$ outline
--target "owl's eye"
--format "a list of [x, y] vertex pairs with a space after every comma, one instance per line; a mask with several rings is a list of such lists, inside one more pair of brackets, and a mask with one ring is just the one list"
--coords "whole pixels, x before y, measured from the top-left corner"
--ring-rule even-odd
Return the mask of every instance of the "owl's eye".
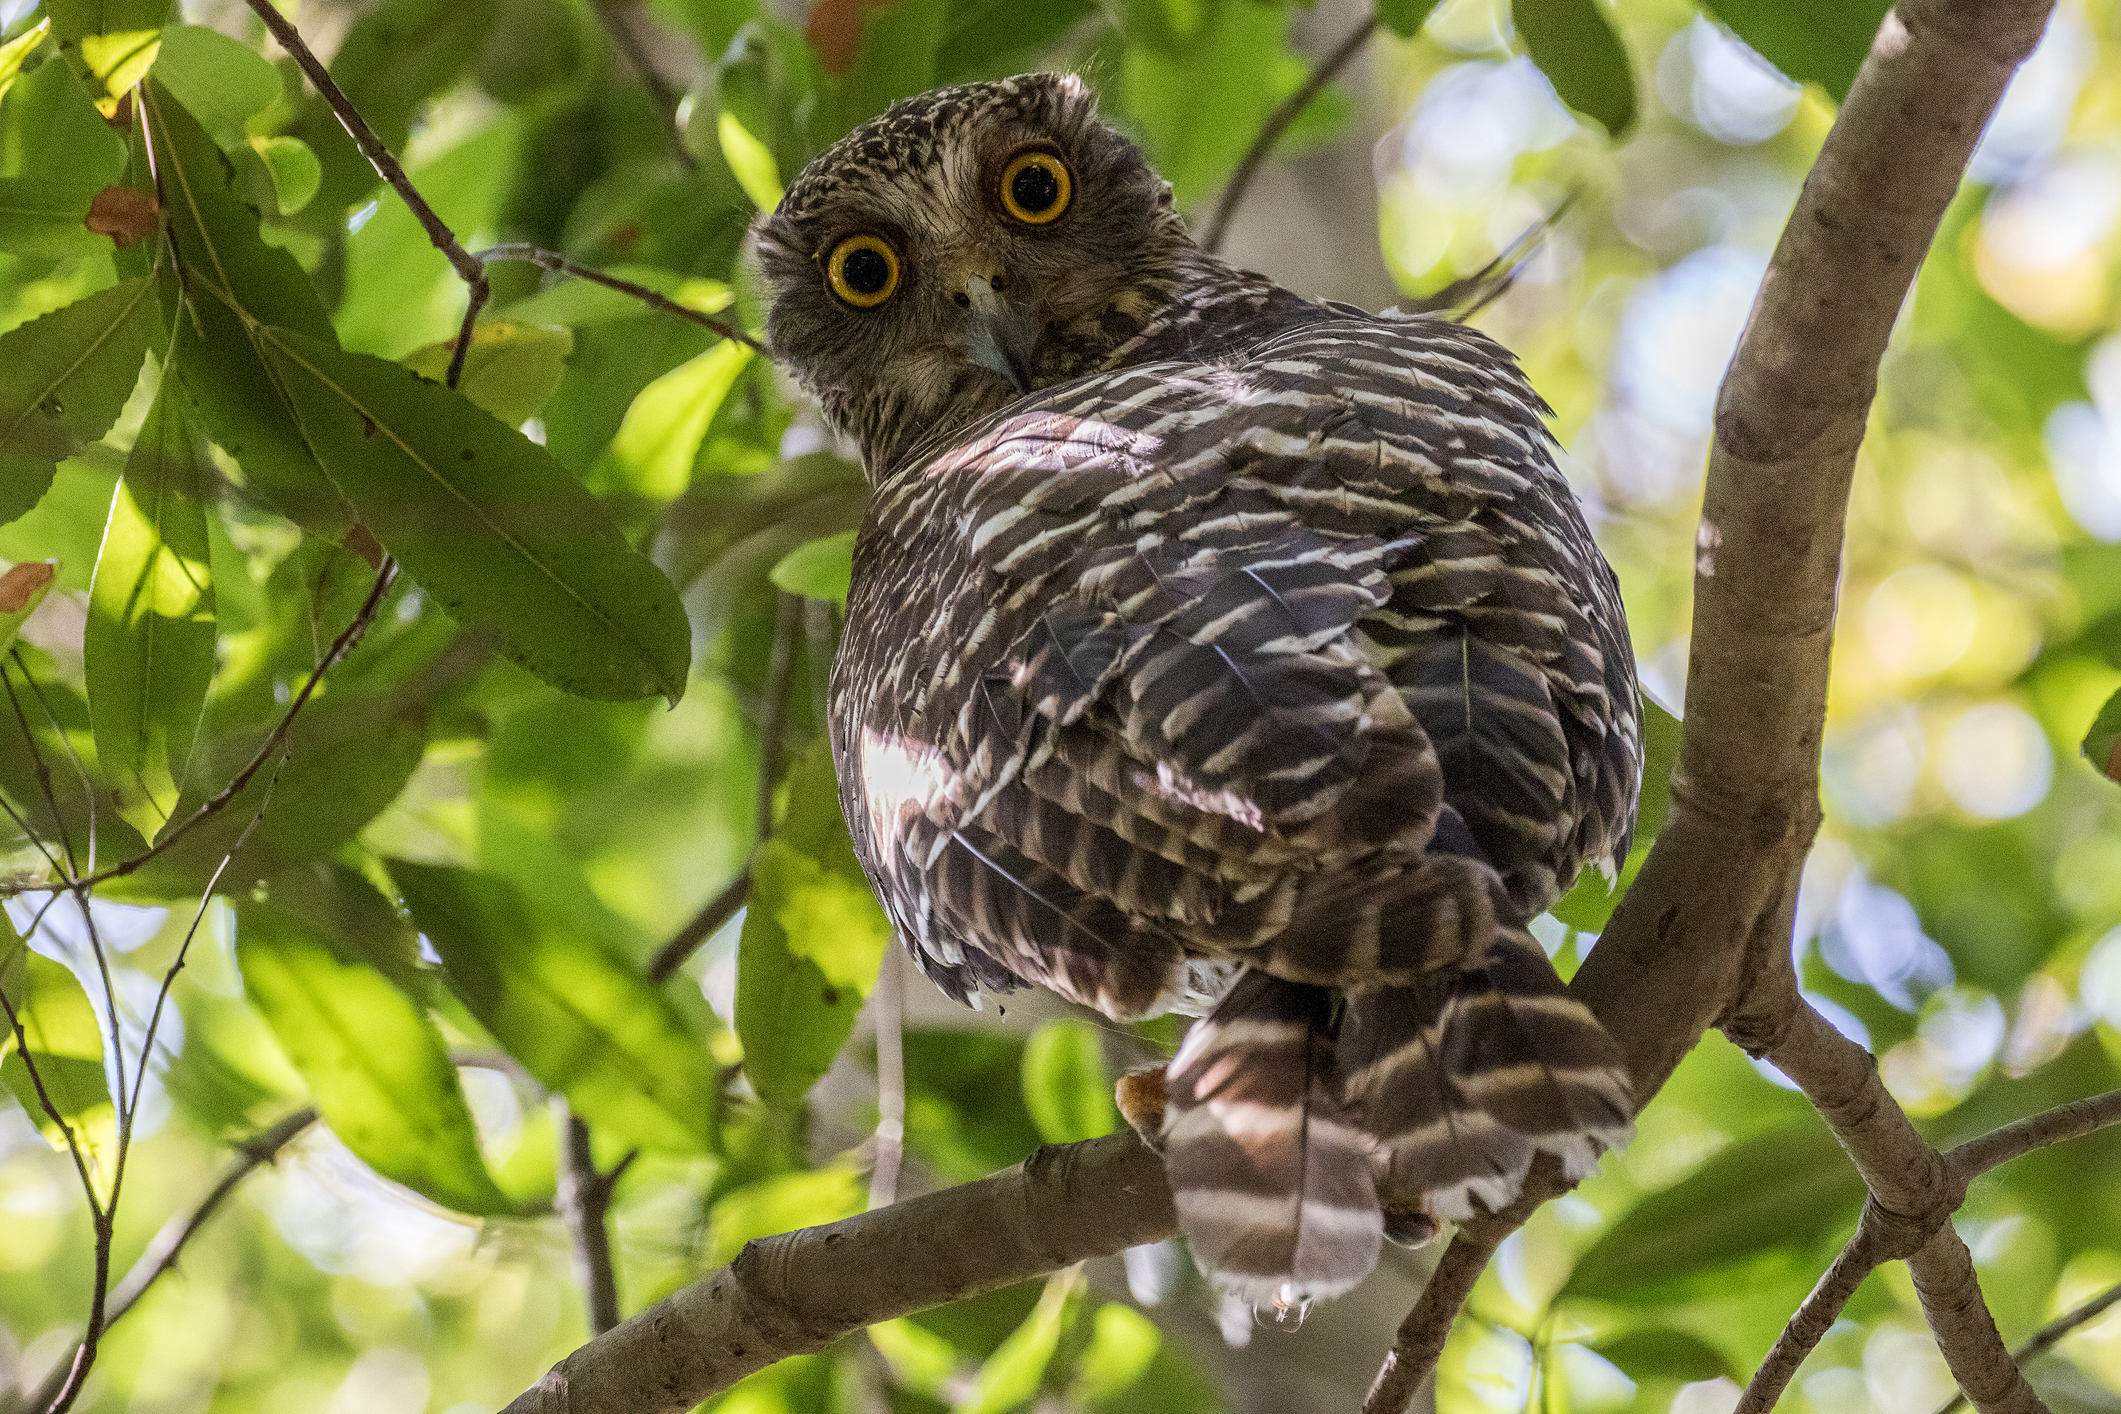
[[860, 234], [845, 238], [833, 248], [827, 262], [827, 279], [831, 289], [842, 301], [859, 308], [875, 308], [891, 298], [899, 281], [899, 260], [890, 245], [876, 235]]
[[1019, 152], [1004, 168], [999, 183], [1001, 203], [1009, 216], [1026, 224], [1041, 225], [1057, 219], [1068, 208], [1072, 195], [1072, 178], [1067, 165], [1057, 156], [1040, 148]]

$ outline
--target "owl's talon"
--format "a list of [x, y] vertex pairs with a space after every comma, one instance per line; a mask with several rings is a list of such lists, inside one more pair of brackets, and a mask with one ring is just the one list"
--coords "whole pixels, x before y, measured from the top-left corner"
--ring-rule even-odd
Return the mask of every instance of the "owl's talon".
[[1115, 1085], [1115, 1102], [1122, 1115], [1146, 1145], [1160, 1154], [1163, 1150], [1163, 1128], [1167, 1106], [1167, 1094], [1164, 1066], [1159, 1066], [1125, 1074]]
[[1388, 1202], [1383, 1205], [1384, 1236], [1397, 1245], [1409, 1248], [1418, 1248], [1433, 1240], [1440, 1231], [1442, 1223], [1425, 1194], [1412, 1203]]

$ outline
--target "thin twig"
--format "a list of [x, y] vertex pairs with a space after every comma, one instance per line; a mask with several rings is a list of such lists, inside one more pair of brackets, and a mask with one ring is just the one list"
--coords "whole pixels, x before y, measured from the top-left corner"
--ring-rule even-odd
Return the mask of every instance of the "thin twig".
[[339, 87], [290, 21], [268, 0], [246, 0], [283, 50], [293, 57], [382, 180], [406, 203], [436, 249], [443, 253], [470, 291], [470, 306], [445, 379], [450, 388], [457, 387], [468, 351], [471, 322], [488, 297], [488, 282], [482, 260], [469, 252], [413, 185], [398, 161]]
[[741, 343], [762, 354], [766, 351], [760, 342], [736, 327], [678, 303], [648, 287], [575, 262], [560, 254], [524, 243], [511, 243], [488, 248], [477, 253], [480, 259], [488, 262], [517, 261], [589, 281], [628, 295], [656, 309], [687, 319], [727, 339]]
[[[2121, 1301], [2121, 1284], [2117, 1284], [2052, 1322], [2013, 1352], [2013, 1360], [2022, 1368], [2028, 1361], [2045, 1353], [2078, 1328], [2096, 1319]], [[1938, 1414], [1951, 1414], [1965, 1403], [1966, 1397], [1963, 1391], [1956, 1394], [1939, 1409]]]
[[1860, 1285], [1885, 1259], [1862, 1225], [1788, 1322], [1746, 1388], [1733, 1414], [1763, 1414], [1773, 1409], [1798, 1369], [1836, 1321]]
[[631, 1162], [631, 1155], [607, 1175], [595, 1169], [589, 1126], [572, 1111], [563, 1095], [554, 1094], [550, 1102], [558, 1124], [561, 1161], [556, 1187], [556, 1207], [568, 1229], [592, 1335], [600, 1335], [617, 1325], [620, 1318], [608, 1224], [609, 1199], [617, 1178]]
[[656, 983], [667, 981], [704, 942], [727, 923], [748, 901], [751, 885], [751, 866], [748, 860], [743, 869], [664, 945], [655, 953], [646, 970], [647, 978]]
[[891, 941], [886, 949], [870, 1004], [874, 1020], [877, 1048], [877, 1085], [879, 1118], [875, 1133], [875, 1156], [868, 1205], [871, 1209], [889, 1206], [896, 1201], [898, 1180], [902, 1163], [906, 1098], [903, 1035], [903, 990], [899, 947]]
[[[132, 1267], [112, 1291], [104, 1321], [106, 1331], [131, 1310], [158, 1279], [175, 1267], [188, 1243], [248, 1174], [275, 1161], [280, 1151], [318, 1118], [313, 1108], [295, 1112], [254, 1137], [236, 1144], [237, 1157], [198, 1205], [188, 1212], [171, 1216]], [[34, 1412], [50, 1408], [71, 1368], [70, 1364], [56, 1366], [25, 1406]]]
[[1361, 49], [1380, 24], [1376, 13], [1370, 14], [1316, 65], [1304, 83], [1271, 113], [1225, 187], [1198, 242], [1210, 254], [1218, 253], [1236, 208], [1271, 151], [1289, 126]]
[[1506, 1221], [1499, 1215], [1463, 1227], [1454, 1237], [1413, 1308], [1404, 1319], [1364, 1401], [1362, 1414], [1399, 1414], [1408, 1407], [1433, 1368], [1462, 1306], [1503, 1238], [1524, 1220]]
[[375, 618], [395, 576], [397, 561], [385, 556], [365, 602], [316, 667], [253, 757], [220, 792], [199, 806], [188, 818], [169, 828], [147, 851], [79, 882], [83, 888], [135, 872], [227, 806], [241, 792], [287, 740], [298, 715], [314, 693], [322, 678], [356, 646]]
[[[65, 818], [58, 805], [50, 771], [9, 676], [0, 667], [0, 685], [4, 685], [14, 714], [32, 760], [34, 775], [52, 815], [66, 863], [63, 869], [38, 836], [10, 805], [8, 813], [70, 886], [79, 874], [79, 866]], [[27, 681], [31, 676], [18, 647], [11, 651], [11, 659]]]
[[2042, 1147], [2079, 1138], [2121, 1121], [2121, 1089], [2067, 1104], [2000, 1128], [1952, 1149], [1944, 1156], [1947, 1164], [1968, 1181], [1992, 1168]]
[[690, 170], [697, 170], [698, 162], [685, 143], [677, 121], [680, 97], [656, 69], [647, 50], [623, 10], [634, 8], [614, 0], [593, 0], [592, 8], [596, 11], [608, 35], [647, 90], [664, 118], [664, 127], [674, 153], [681, 165]]

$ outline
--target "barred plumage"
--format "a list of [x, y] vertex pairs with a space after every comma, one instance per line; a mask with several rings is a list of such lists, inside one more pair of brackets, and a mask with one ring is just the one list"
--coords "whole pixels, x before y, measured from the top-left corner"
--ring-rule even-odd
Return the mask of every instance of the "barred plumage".
[[[1541, 404], [1502, 348], [1461, 324], [1312, 303], [1201, 253], [1184, 235], [1163, 188], [1071, 79], [1030, 76], [912, 99], [812, 163], [761, 231], [775, 350], [863, 443], [872, 489], [830, 702], [846, 812], [857, 850], [899, 932], [928, 976], [961, 1001], [1033, 981], [1118, 1018], [1213, 1002], [1171, 1065], [1162, 1139], [1184, 1229], [1204, 1269], [1256, 1300], [1299, 1299], [1346, 1290], [1373, 1265], [1385, 1219], [1424, 1201], [1449, 1218], [1510, 1201], [1538, 1149], [1580, 1174], [1629, 1130], [1630, 1090], [1610, 1039], [1562, 987], [1525, 925], [1588, 863], [1624, 856], [1642, 758], [1635, 679], [1617, 590], [1553, 461]], [[1077, 220], [1009, 231], [987, 184], [1000, 156], [1035, 150], [1072, 164]], [[815, 268], [849, 231], [885, 232], [906, 274], [881, 312], [835, 306]]]

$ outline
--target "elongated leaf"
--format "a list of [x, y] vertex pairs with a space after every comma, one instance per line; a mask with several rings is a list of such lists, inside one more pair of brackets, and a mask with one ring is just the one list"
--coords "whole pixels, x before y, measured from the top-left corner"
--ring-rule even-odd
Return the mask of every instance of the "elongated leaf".
[[[71, 1130], [100, 1189], [107, 1191], [116, 1157], [116, 1115], [104, 1070], [102, 1035], [93, 1003], [68, 968], [28, 949], [4, 913], [0, 913], [0, 1029], [0, 1081], [16, 1098], [54, 1149], [67, 1150], [66, 1130]], [[54, 1110], [67, 1129], [51, 1117]]]
[[150, 281], [137, 278], [38, 318], [0, 337], [0, 524], [14, 519], [33, 507], [49, 487], [57, 461], [109, 430], [138, 378], [156, 316]]
[[[516, 426], [537, 415], [558, 386], [574, 343], [571, 332], [503, 322], [489, 322], [478, 325], [467, 355], [459, 387], [463, 396], [507, 425]], [[442, 382], [454, 352], [454, 340], [427, 345], [402, 359], [406, 366], [430, 380]]]
[[1791, 1243], [1809, 1244], [1854, 1221], [1866, 1191], [1861, 1178], [1824, 1125], [1815, 1123], [1739, 1141], [1718, 1153], [1687, 1178], [1648, 1197], [1624, 1214], [1578, 1262], [1562, 1294], [1623, 1303], [1653, 1297], [1659, 1288], [1767, 1249]]
[[1628, 1331], [1599, 1341], [1593, 1348], [1632, 1379], [1664, 1378], [1692, 1382], [1739, 1375], [1722, 1352], [1698, 1337], [1679, 1330], [1655, 1327]]
[[317, 936], [312, 922], [267, 903], [238, 902], [238, 956], [246, 991], [270, 1024], [288, 1057], [308, 1082], [321, 1117], [353, 1153], [381, 1174], [457, 1211], [485, 1215], [505, 1213], [513, 1208], [485, 1168], [468, 1106], [440, 1035], [424, 1011], [376, 970], [343, 961]]
[[1838, 102], [1843, 100], [1890, 6], [1890, 0], [1703, 0], [1703, 8], [1735, 32], [1747, 45], [1793, 80], [1819, 83]]
[[392, 859], [387, 865], [416, 923], [441, 956], [450, 986], [482, 1025], [541, 1082], [564, 1095], [592, 1126], [628, 1143], [662, 1151], [693, 1152], [714, 1146], [717, 1078], [713, 1062], [667, 1000], [623, 961], [530, 915], [512, 886], [490, 875]]
[[99, 759], [118, 796], [120, 814], [151, 842], [176, 806], [214, 668], [217, 632], [200, 464], [190, 428], [167, 386], [157, 396], [136, 440], [112, 504], [91, 588], [85, 647], [87, 688]]
[[731, 341], [723, 341], [645, 387], [629, 407], [622, 425], [598, 467], [598, 479], [607, 484], [624, 486], [646, 499], [665, 503], [685, 491], [709, 426], [750, 356], [748, 347]]
[[[184, 312], [197, 338], [185, 338], [170, 368], [198, 425], [238, 463], [250, 488], [298, 524], [338, 541], [352, 522], [352, 514], [317, 464], [261, 355], [257, 325], [273, 324], [328, 343], [336, 337], [311, 281], [288, 253], [260, 240], [256, 213], [235, 195], [231, 163], [201, 126], [158, 82], [151, 80], [141, 91], [149, 113], [157, 163], [178, 256], [183, 263]], [[177, 300], [178, 280], [165, 275], [165, 300]]]
[[265, 350], [312, 450], [370, 530], [452, 617], [495, 630], [507, 655], [553, 685], [580, 696], [613, 701], [660, 693], [673, 703], [682, 695], [690, 656], [689, 629], [675, 591], [660, 570], [632, 548], [593, 499], [538, 446], [457, 395], [399, 365], [332, 347], [288, 330], [266, 330]]
[[[419, 762], [428, 738], [428, 702], [416, 688], [399, 692], [327, 692], [309, 703], [285, 743], [284, 762], [275, 755], [225, 807], [136, 873], [105, 886], [106, 892], [147, 899], [175, 899], [199, 893], [232, 849], [218, 887], [232, 893], [297, 865], [334, 854], [395, 798]], [[253, 759], [266, 731], [249, 725], [198, 741], [195, 764], [174, 816], [181, 821]], [[236, 843], [255, 816], [259, 821], [239, 850]]]
[[1046, 1143], [1071, 1143], [1112, 1133], [1119, 1123], [1111, 1082], [1104, 1068], [1097, 1031], [1080, 1021], [1058, 1020], [1042, 1023], [1027, 1042], [1023, 1059], [1022, 1080], [1025, 1104]]
[[739, 945], [736, 1023], [752, 1085], [769, 1104], [793, 1107], [823, 1074], [847, 1038], [890, 943], [891, 929], [860, 871], [840, 815], [829, 744], [820, 737], [788, 773], [786, 813], [755, 861], [752, 892]]
[[0, 98], [4, 98], [8, 90], [13, 84], [27, 58], [43, 41], [50, 31], [51, 22], [48, 17], [22, 34], [0, 45]]
[[1048, 1278], [1034, 1311], [1000, 1345], [975, 1374], [970, 1392], [956, 1407], [957, 1414], [1001, 1414], [1030, 1400], [1037, 1392], [1062, 1336], [1077, 1315], [1084, 1279], [1080, 1267], [1071, 1267]]
[[2121, 782], [2121, 693], [2117, 693], [2108, 700], [2087, 732], [2080, 749], [2090, 763], [2111, 781]]
[[1519, 36], [1564, 103], [1599, 122], [1616, 139], [1633, 123], [1636, 111], [1634, 81], [1627, 53], [1614, 30], [1606, 0], [1513, 0], [1512, 13]]

